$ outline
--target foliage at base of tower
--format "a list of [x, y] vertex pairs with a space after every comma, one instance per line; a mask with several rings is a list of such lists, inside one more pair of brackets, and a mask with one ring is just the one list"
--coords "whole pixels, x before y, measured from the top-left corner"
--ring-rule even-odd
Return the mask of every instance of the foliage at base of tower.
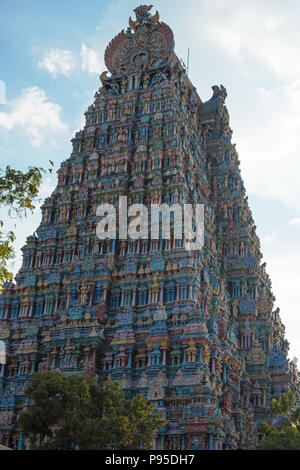
[[277, 399], [272, 400], [270, 407], [272, 414], [276, 417], [275, 422], [270, 425], [269, 423], [261, 423], [259, 430], [262, 437], [257, 449], [262, 450], [300, 450], [300, 407], [294, 408], [294, 393], [290, 390]]
[[[27, 172], [23, 173], [22, 171], [13, 169], [8, 165], [5, 170], [0, 169], [0, 205], [8, 207], [10, 216], [15, 215], [18, 219], [26, 215], [28, 210], [32, 212], [35, 209], [34, 202], [38, 194], [42, 178], [42, 173], [46, 170], [36, 167], [29, 167]], [[4, 231], [4, 222], [0, 220], [0, 288], [3, 283], [12, 279], [12, 275], [9, 271], [8, 267], [8, 263], [14, 256], [14, 252], [12, 244], [15, 239], [15, 235], [13, 231]]]
[[73, 375], [65, 377], [57, 371], [34, 373], [31, 383], [27, 385], [25, 392], [26, 396], [32, 403], [21, 416], [19, 422], [24, 436], [32, 438], [34, 448], [43, 449], [64, 450], [78, 448], [82, 450], [102, 450], [111, 449], [115, 450], [152, 449], [152, 437], [155, 430], [162, 426], [164, 422], [156, 412], [153, 404], [148, 404], [147, 400], [141, 395], [137, 395], [129, 402], [121, 391], [119, 382], [106, 381], [101, 388], [94, 379], [85, 376]]

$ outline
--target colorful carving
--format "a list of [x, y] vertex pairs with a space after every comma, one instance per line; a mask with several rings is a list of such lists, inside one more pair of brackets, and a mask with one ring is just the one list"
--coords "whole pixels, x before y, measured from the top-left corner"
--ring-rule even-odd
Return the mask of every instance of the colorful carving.
[[[109, 71], [101, 74], [101, 86], [86, 113], [86, 126], [72, 138], [72, 154], [58, 170], [58, 186], [42, 207], [42, 221], [34, 236], [29, 237], [23, 250], [24, 261], [14, 283], [6, 283], [0, 299], [0, 338], [6, 343], [6, 363], [0, 368], [0, 435], [5, 443], [16, 448], [23, 446], [15, 418], [26, 404], [23, 389], [34, 371], [59, 369], [68, 374], [76, 373], [119, 380], [128, 398], [139, 392], [153, 402], [168, 424], [155, 433], [154, 449], [244, 449], [255, 446], [257, 437], [256, 424], [270, 417], [269, 401], [290, 387], [299, 399], [298, 365], [287, 360], [288, 348], [278, 310], [273, 311], [274, 297], [271, 290], [271, 282], [261, 261], [259, 241], [241, 178], [237, 151], [231, 140], [225, 87], [213, 86], [213, 97], [203, 104], [174, 51], [174, 39], [171, 29], [160, 21], [158, 13], [151, 15], [151, 6], [140, 5], [135, 11], [137, 20], [130, 19], [128, 28], [112, 40], [105, 53], [105, 62]], [[128, 196], [128, 204], [205, 203], [205, 245], [201, 251], [187, 252], [181, 240], [129, 240], [101, 240], [96, 237], [97, 207], [101, 202], [118, 206], [119, 196]]]

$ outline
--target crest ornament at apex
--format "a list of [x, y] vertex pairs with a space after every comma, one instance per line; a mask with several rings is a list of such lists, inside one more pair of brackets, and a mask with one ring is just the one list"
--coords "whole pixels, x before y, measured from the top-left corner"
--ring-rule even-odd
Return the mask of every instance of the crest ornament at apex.
[[129, 26], [125, 34], [123, 29], [110, 43], [107, 48], [105, 54], [105, 63], [110, 73], [118, 75], [125, 72], [132, 72], [143, 69], [153, 70], [165, 65], [171, 60], [174, 49], [174, 38], [173, 33], [169, 26], [164, 23], [159, 21], [159, 12], [152, 16], [150, 13], [152, 6], [141, 5], [135, 9], [136, 18], [135, 22], [129, 17]]
[[136, 15], [136, 21], [133, 21], [131, 17], [129, 19], [129, 26], [131, 30], [136, 31], [137, 31], [138, 27], [144, 26], [146, 28], [155, 28], [155, 26], [159, 21], [159, 14], [157, 10], [155, 15], [151, 16], [151, 14], [149, 13], [153, 6], [151, 5], [149, 6], [145, 5], [141, 5], [134, 10], [134, 11]]

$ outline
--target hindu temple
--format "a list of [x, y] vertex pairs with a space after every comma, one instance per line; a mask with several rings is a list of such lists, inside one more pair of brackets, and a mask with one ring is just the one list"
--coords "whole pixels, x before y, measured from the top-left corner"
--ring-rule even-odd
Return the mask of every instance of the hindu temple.
[[[18, 425], [18, 416], [28, 404], [23, 389], [35, 371], [59, 370], [64, 374], [85, 374], [96, 377], [100, 384], [109, 378], [120, 381], [122, 389], [128, 398], [140, 393], [154, 403], [167, 423], [153, 436], [153, 450], [213, 450], [254, 448], [258, 439], [257, 423], [271, 418], [270, 400], [291, 388], [299, 399], [299, 381], [296, 361], [289, 361], [288, 354], [289, 347], [279, 312], [274, 306], [275, 299], [260, 248], [260, 243], [241, 175], [239, 157], [232, 136], [226, 104], [227, 91], [223, 85], [212, 85], [212, 98], [204, 103], [188, 77], [185, 66], [174, 51], [174, 37], [171, 29], [150, 6], [142, 5], [134, 9], [135, 17], [108, 45], [105, 54], [106, 71], [100, 75], [101, 84], [85, 114], [85, 127], [73, 137], [71, 156], [61, 163], [56, 189], [43, 203], [40, 224], [23, 247], [23, 263], [13, 282], [6, 283], [0, 298], [0, 338], [6, 345], [6, 359], [0, 367], [0, 438], [2, 444], [17, 449], [30, 449], [30, 441], [23, 438]], [[204, 246], [198, 250], [187, 250], [183, 239], [171, 235], [169, 239], [98, 239], [96, 231], [98, 221], [97, 207], [103, 203], [119, 207], [119, 196], [127, 196], [129, 204], [142, 204], [150, 208], [151, 204], [203, 204], [205, 219]]]

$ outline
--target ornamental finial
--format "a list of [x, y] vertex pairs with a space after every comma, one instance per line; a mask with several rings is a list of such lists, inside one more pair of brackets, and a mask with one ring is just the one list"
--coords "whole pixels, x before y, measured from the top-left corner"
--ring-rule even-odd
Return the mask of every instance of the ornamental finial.
[[158, 24], [159, 20], [159, 14], [157, 10], [154, 16], [150, 14], [150, 10], [152, 9], [153, 5], [141, 5], [134, 10], [134, 11], [136, 15], [136, 21], [133, 21], [131, 17], [129, 19], [129, 26], [133, 31], [137, 31], [138, 27], [145, 26], [153, 26]]

